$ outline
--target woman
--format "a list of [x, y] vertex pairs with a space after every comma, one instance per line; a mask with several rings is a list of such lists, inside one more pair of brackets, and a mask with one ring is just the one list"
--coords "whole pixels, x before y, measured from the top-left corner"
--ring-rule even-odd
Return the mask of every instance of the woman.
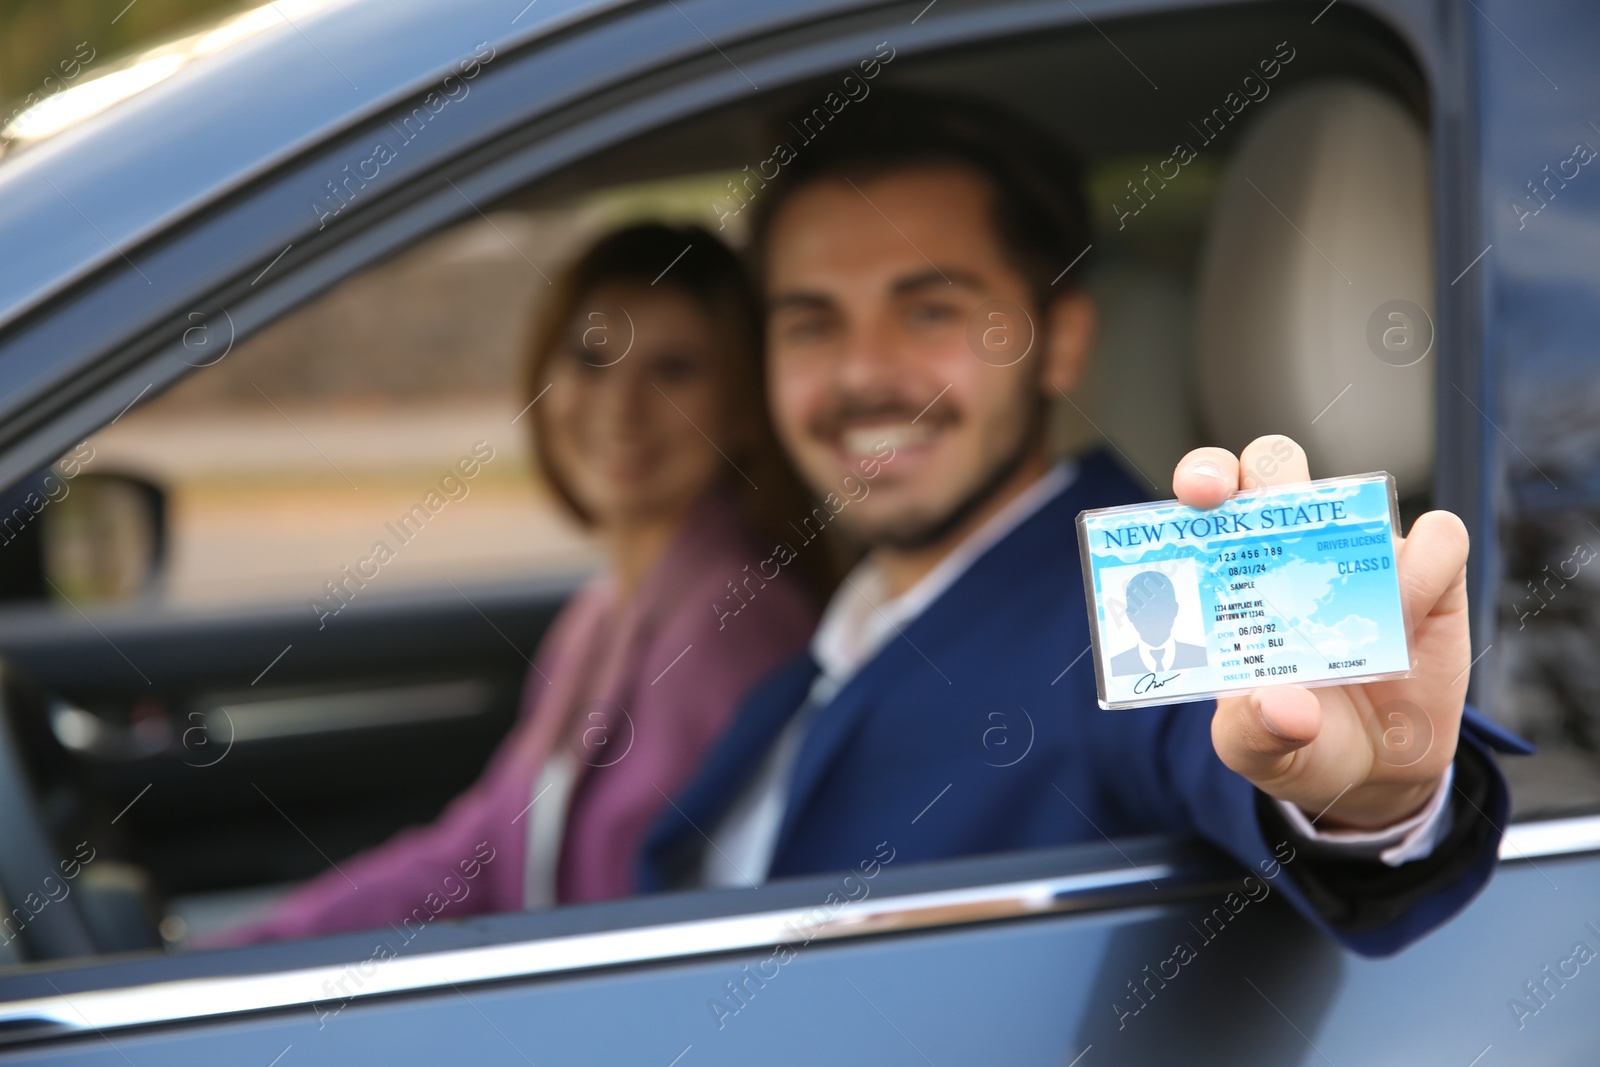
[[774, 578], [755, 574], [777, 535], [772, 519], [805, 513], [798, 481], [783, 461], [766, 418], [758, 308], [734, 254], [704, 230], [650, 224], [628, 228], [603, 239], [565, 273], [533, 339], [529, 378], [535, 455], [558, 500], [602, 545], [608, 566], [567, 604], [545, 639], [526, 684], [523, 715], [480, 779], [429, 826], [411, 829], [325, 873], [280, 901], [269, 919], [218, 940], [239, 943], [392, 926], [410, 935], [435, 915], [450, 917], [623, 896], [633, 888], [633, 858], [643, 835], [754, 682], [801, 648], [812, 630], [822, 589], [800, 576], [823, 574], [826, 559], [798, 558]]

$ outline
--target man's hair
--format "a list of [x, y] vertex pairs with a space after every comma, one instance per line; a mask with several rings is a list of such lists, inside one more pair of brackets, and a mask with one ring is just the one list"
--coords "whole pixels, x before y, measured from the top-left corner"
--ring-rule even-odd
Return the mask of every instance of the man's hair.
[[1125, 594], [1125, 612], [1130, 621], [1159, 598], [1176, 603], [1176, 595], [1173, 583], [1158, 570], [1144, 570], [1133, 576], [1126, 585]]
[[1062, 279], [1061, 272], [1089, 247], [1089, 231], [1080, 164], [1074, 154], [1051, 135], [1008, 111], [971, 99], [883, 89], [852, 104], [810, 141], [794, 143], [795, 124], [780, 124], [778, 137], [792, 146], [796, 154], [766, 196], [756, 201], [752, 247], [758, 269], [763, 264], [772, 220], [784, 202], [800, 188], [819, 179], [843, 177], [858, 180], [921, 165], [954, 165], [968, 168], [985, 180], [992, 190], [991, 210], [998, 243], [1008, 262], [1023, 276], [1040, 312], [1081, 277], [1083, 264]]

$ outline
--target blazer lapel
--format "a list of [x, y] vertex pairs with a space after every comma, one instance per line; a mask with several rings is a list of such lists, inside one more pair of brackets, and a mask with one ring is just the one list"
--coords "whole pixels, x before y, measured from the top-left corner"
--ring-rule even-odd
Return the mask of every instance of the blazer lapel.
[[[936, 656], [953, 641], [963, 645], [982, 619], [1005, 606], [995, 593], [1028, 581], [1030, 566], [1046, 552], [1074, 552], [1075, 545], [1062, 541], [1062, 530], [1070, 537], [1074, 517], [1085, 501], [1096, 502], [1106, 485], [1124, 480], [1106, 455], [1098, 449], [1080, 458], [1078, 474], [1073, 483], [982, 553], [950, 587], [894, 637], [840, 691], [826, 708], [819, 708], [796, 761], [774, 856], [775, 867], [789, 842], [811, 796], [866, 712], [881, 700], [885, 688], [919, 670], [938, 673], [948, 686], [958, 684], [925, 657]], [[958, 655], [938, 659], [958, 679], [965, 657]], [[1136, 490], [1126, 496], [1137, 500]]]
[[[774, 867], [784, 851], [811, 796], [855, 727], [873, 702], [877, 677], [894, 674], [898, 668], [897, 651], [891, 644], [861, 669], [835, 696], [825, 707], [817, 709], [795, 761], [788, 789], [782, 822], [773, 852]], [[904, 638], [896, 637], [895, 643], [905, 645]]]
[[694, 882], [698, 873], [697, 864], [707, 843], [742, 790], [763, 765], [784, 726], [800, 708], [819, 669], [807, 653], [788, 662], [753, 691], [685, 789], [674, 798], [652, 828], [641, 851], [639, 877], [641, 891], [652, 892]]
[[1022, 532], [1056, 511], [1059, 500], [1053, 501], [991, 547], [941, 595], [897, 634], [842, 687], [828, 706], [818, 709], [797, 757], [790, 784], [784, 817], [774, 852], [774, 860], [783, 853], [814, 791], [870, 708], [883, 702], [885, 690], [921, 671], [944, 687], [958, 684], [926, 656], [933, 656], [959, 678], [959, 656], [940, 656], [952, 634], [958, 642], [995, 604], [994, 596], [978, 595], [1004, 581], [996, 577], [995, 571], [1010, 566], [1008, 549]]

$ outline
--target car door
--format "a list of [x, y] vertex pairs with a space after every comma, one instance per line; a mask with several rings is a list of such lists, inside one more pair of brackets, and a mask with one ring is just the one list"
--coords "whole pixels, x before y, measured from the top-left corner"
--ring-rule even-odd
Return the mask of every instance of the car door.
[[[1239, 911], [1222, 903], [1244, 876], [1205, 851], [1173, 842], [1123, 842], [909, 869], [882, 855], [872, 873], [433, 925], [419, 938], [356, 935], [293, 945], [115, 961], [0, 977], [9, 1060], [61, 1062], [456, 1062], [462, 1060], [695, 1063], [704, 1061], [1105, 1062], [1477, 1062], [1496, 1052], [1547, 1062], [1582, 1062], [1584, 970], [1568, 940], [1588, 941], [1581, 904], [1599, 888], [1594, 821], [1568, 818], [1514, 831], [1497, 881], [1461, 918], [1392, 961], [1354, 960], [1318, 937], [1270, 892], [1249, 891]], [[855, 8], [822, 4], [767, 10], [717, 2], [637, 6], [497, 48], [460, 107], [396, 158], [388, 180], [329, 198], [325, 185], [370, 156], [379, 127], [414, 110], [416, 95], [305, 150], [149, 242], [150, 259], [171, 265], [155, 303], [126, 265], [111, 264], [7, 327], [0, 360], [54, 368], [49, 388], [12, 384], [12, 410], [50, 399], [9, 438], [12, 470], [34, 470], [102, 430], [128, 401], [190, 373], [181, 356], [229, 320], [247, 345], [320, 292], [495, 206], [530, 183], [619, 146], [611, 165], [651, 173], [652, 135], [743, 96], [836, 69], [888, 40], [907, 57], [1065, 27], [1114, 53], [1132, 30], [1112, 5], [954, 4]], [[139, 699], [158, 699], [172, 742], [157, 763], [79, 760], [77, 788], [183, 861], [232, 832], [277, 856], [303, 846], [253, 794], [299, 798], [292, 821], [346, 851], [449, 795], [509, 721], [524, 660], [570, 581], [526, 574], [516, 587], [360, 588], [336, 614], [320, 585], [285, 606], [242, 597], [205, 612], [144, 604], [107, 614], [41, 609], [8, 618], [0, 647], [73, 709], [112, 722]], [[1414, 48], [1433, 94], [1440, 204], [1440, 261], [1467, 264], [1482, 223], [1501, 194], [1468, 197], [1481, 180], [1462, 123], [1477, 112], [1476, 72], [1505, 77], [1510, 58], [1470, 18], [1401, 3], [1365, 9]], [[1460, 396], [1495, 409], [1498, 380], [1474, 354], [1504, 331], [1479, 287], [1441, 293], [1438, 314]], [[1446, 458], [1433, 493], [1494, 543], [1498, 506], [1482, 466]], [[1441, 457], [1494, 440], [1494, 423], [1456, 402], [1440, 417]], [[394, 781], [425, 766], [449, 734], [453, 772], [401, 811]], [[1511, 111], [1479, 134], [1500, 153], [1482, 182], [1503, 181], [1521, 158], [1499, 146], [1526, 112]], [[243, 718], [259, 732], [207, 767], [226, 723]], [[1474, 596], [1492, 603], [1499, 574], [1492, 549], [1474, 565]], [[330, 808], [341, 798], [371, 802], [361, 829], [340, 831]], [[1181, 53], [1181, 31], [1211, 14], [1197, 4], [1158, 30]], [[1504, 623], [1486, 614], [1476, 637], [1485, 652]], [[303, 724], [339, 715], [364, 725], [321, 731]], [[1296, 20], [1345, 17], [1292, 7]], [[334, 554], [328, 582], [349, 559]]]

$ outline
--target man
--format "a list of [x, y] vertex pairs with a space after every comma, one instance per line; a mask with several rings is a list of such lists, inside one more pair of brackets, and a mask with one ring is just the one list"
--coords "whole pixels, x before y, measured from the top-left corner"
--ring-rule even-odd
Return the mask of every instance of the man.
[[[1036, 132], [984, 106], [882, 95], [804, 146], [761, 202], [754, 243], [769, 305], [769, 395], [783, 444], [819, 496], [872, 469], [877, 475], [834, 519], [870, 550], [831, 601], [809, 651], [756, 688], [725, 737], [646, 841], [641, 886], [755, 884], [772, 877], [855, 868], [886, 842], [901, 863], [1162, 831], [1208, 837], [1251, 868], [1272, 862], [1270, 846], [1290, 838], [1302, 845], [1285, 892], [1315, 923], [1361, 953], [1391, 953], [1459, 910], [1489, 878], [1508, 793], [1487, 749], [1521, 744], [1463, 707], [1470, 658], [1465, 589], [1466, 531], [1452, 514], [1420, 516], [1397, 554], [1418, 663], [1407, 680], [1312, 690], [1283, 685], [1217, 701], [1111, 713], [1097, 708], [1074, 520], [1080, 510], [1139, 500], [1137, 486], [1102, 452], [1052, 466], [1044, 446], [1048, 402], [1077, 384], [1092, 344], [1096, 312], [1067, 267], [1090, 243], [1075, 168]], [[1283, 437], [1256, 440], [1239, 457], [1215, 447], [1185, 455], [1173, 474], [1173, 493], [1190, 507], [1214, 507], [1243, 485], [1280, 484], [1309, 478], [1304, 451]], [[1433, 746], [1408, 766], [1385, 760], [1376, 706], [1408, 700], [1433, 726]], [[1022, 358], [979, 358], [968, 337], [998, 306], [1036, 329]], [[1026, 756], [1004, 768], [983, 745], [996, 711], [1035, 735]]]
[[1126, 618], [1138, 634], [1138, 644], [1110, 657], [1112, 675], [1140, 675], [1207, 665], [1204, 646], [1174, 640], [1173, 629], [1179, 610], [1176, 594], [1171, 580], [1157, 570], [1146, 570], [1135, 575], [1126, 585], [1124, 601]]

